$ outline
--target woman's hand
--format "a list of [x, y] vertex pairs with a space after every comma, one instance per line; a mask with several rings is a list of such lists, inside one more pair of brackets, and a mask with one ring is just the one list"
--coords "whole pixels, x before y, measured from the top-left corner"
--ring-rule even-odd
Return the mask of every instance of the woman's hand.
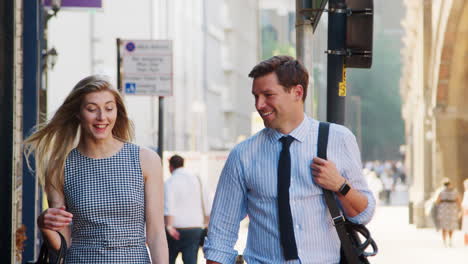
[[40, 214], [37, 220], [37, 224], [42, 231], [47, 230], [60, 231], [71, 223], [73, 215], [65, 210], [65, 206], [58, 208], [49, 208]]

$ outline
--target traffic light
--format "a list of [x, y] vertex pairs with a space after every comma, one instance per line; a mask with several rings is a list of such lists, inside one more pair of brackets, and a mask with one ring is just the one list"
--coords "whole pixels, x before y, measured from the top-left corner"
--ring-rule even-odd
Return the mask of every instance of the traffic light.
[[347, 56], [345, 58], [345, 63], [347, 68], [370, 68], [372, 64], [373, 25], [373, 0], [346, 0], [347, 11], [346, 32], [345, 44], [347, 52]]

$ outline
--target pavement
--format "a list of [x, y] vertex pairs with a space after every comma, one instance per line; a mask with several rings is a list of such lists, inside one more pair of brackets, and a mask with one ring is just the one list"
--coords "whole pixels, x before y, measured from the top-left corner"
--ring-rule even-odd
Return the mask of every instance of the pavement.
[[419, 229], [412, 225], [408, 224], [408, 210], [406, 206], [378, 206], [374, 218], [368, 227], [377, 243], [379, 247], [379, 252], [376, 257], [369, 258], [370, 262], [379, 264], [402, 263], [449, 264], [468, 263], [468, 247], [463, 245], [463, 233], [460, 231], [455, 231], [453, 237], [453, 246], [449, 248], [443, 245], [441, 233], [429, 228], [425, 229]]

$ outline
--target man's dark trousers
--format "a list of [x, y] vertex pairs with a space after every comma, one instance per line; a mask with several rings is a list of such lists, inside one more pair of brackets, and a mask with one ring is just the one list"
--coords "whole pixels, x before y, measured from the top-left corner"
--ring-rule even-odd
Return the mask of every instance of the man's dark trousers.
[[199, 245], [203, 230], [202, 228], [195, 228], [181, 229], [177, 228], [177, 230], [180, 234], [180, 239], [176, 240], [171, 237], [167, 234], [169, 253], [169, 264], [175, 264], [175, 261], [179, 253], [182, 253], [183, 264], [197, 264], [197, 260]]

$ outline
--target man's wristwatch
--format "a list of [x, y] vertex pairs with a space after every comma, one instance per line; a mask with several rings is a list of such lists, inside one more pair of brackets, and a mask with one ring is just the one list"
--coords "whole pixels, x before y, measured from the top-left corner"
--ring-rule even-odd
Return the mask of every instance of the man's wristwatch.
[[346, 196], [346, 195], [349, 191], [351, 188], [347, 181], [345, 181], [340, 188], [339, 187], [338, 193], [342, 195], [342, 196]]

